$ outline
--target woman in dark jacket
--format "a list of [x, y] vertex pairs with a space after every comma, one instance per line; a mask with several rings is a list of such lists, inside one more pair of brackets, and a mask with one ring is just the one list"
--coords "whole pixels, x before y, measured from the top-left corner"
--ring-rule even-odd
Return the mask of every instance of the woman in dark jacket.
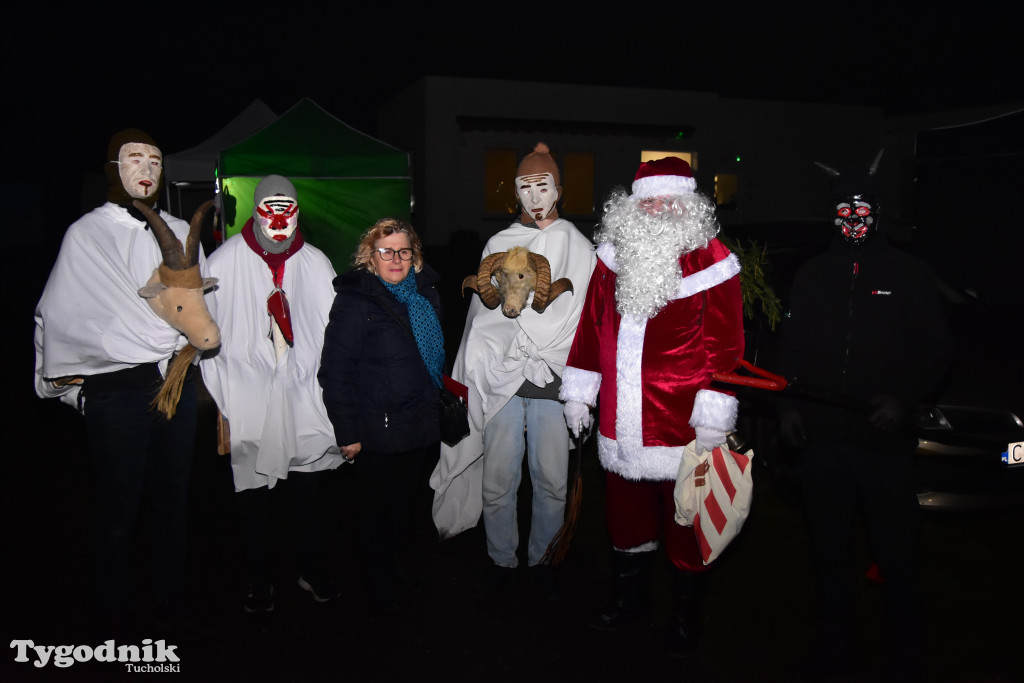
[[420, 240], [410, 225], [392, 218], [381, 219], [363, 235], [354, 258], [355, 268], [334, 279], [336, 295], [326, 330], [319, 377], [325, 403], [342, 455], [356, 467], [359, 492], [359, 538], [371, 596], [380, 608], [393, 611], [402, 592], [407, 588], [399, 559], [427, 467], [438, 459], [439, 443], [438, 406], [444, 355], [435, 271], [423, 262]]

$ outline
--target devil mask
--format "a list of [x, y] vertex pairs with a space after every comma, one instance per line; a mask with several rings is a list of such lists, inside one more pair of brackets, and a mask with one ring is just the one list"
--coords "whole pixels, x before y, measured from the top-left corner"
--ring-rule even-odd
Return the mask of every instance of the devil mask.
[[841, 172], [820, 162], [814, 163], [832, 177], [832, 196], [834, 200], [833, 222], [841, 239], [848, 245], [857, 246], [865, 244], [878, 232], [880, 207], [876, 199], [879, 187], [877, 176], [878, 167], [884, 150], [879, 150], [867, 172]]
[[860, 245], [869, 241], [876, 231], [876, 201], [868, 194], [854, 194], [837, 199], [833, 221], [845, 243], [852, 245]]

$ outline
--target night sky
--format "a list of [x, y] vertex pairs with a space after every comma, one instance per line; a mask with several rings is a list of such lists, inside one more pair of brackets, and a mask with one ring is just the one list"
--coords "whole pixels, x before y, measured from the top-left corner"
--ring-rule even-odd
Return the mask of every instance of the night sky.
[[[991, 14], [972, 4], [975, 13], [914, 15], [908, 10], [889, 10], [881, 17], [864, 8], [794, 14], [777, 5], [752, 13], [732, 7], [705, 12], [674, 2], [671, 12], [659, 12], [657, 3], [644, 3], [642, 16], [626, 5], [599, 15], [592, 5], [577, 13], [545, 11], [544, 6], [511, 4], [421, 6], [411, 12], [389, 5], [381, 10], [295, 1], [234, 3], [129, 3], [42, 3], [7, 10], [4, 73], [9, 136], [3, 176], [22, 181], [42, 178], [48, 221], [63, 226], [81, 214], [79, 177], [99, 170], [110, 134], [131, 125], [149, 131], [167, 154], [189, 148], [216, 132], [257, 97], [281, 114], [306, 95], [355, 128], [374, 135], [377, 107], [426, 74], [693, 90], [726, 96], [882, 105], [893, 115], [1024, 100], [1023, 56], [1006, 10]], [[528, 97], [525, 89], [509, 97]]]

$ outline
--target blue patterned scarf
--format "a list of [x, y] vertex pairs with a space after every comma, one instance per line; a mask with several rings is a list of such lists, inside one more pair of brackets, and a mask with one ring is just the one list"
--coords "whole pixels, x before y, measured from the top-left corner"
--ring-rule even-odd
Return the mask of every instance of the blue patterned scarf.
[[440, 387], [442, 383], [441, 375], [445, 360], [443, 337], [438, 319], [429, 301], [418, 292], [415, 279], [415, 269], [410, 269], [409, 273], [403, 281], [397, 284], [389, 283], [378, 276], [379, 280], [398, 301], [406, 305], [416, 343], [422, 359], [435, 384]]

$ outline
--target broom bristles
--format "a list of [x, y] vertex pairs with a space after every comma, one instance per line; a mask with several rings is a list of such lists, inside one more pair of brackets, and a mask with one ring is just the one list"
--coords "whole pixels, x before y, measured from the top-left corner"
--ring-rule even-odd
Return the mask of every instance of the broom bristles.
[[566, 508], [567, 510], [565, 520], [551, 541], [541, 562], [550, 562], [555, 565], [560, 565], [567, 555], [574, 534], [578, 525], [582, 503], [582, 479], [578, 476], [572, 486]]
[[156, 397], [152, 400], [150, 407], [163, 414], [168, 421], [175, 415], [178, 402], [180, 398], [185, 378], [197, 350], [192, 345], [186, 345], [173, 359], [168, 367], [166, 376]]

